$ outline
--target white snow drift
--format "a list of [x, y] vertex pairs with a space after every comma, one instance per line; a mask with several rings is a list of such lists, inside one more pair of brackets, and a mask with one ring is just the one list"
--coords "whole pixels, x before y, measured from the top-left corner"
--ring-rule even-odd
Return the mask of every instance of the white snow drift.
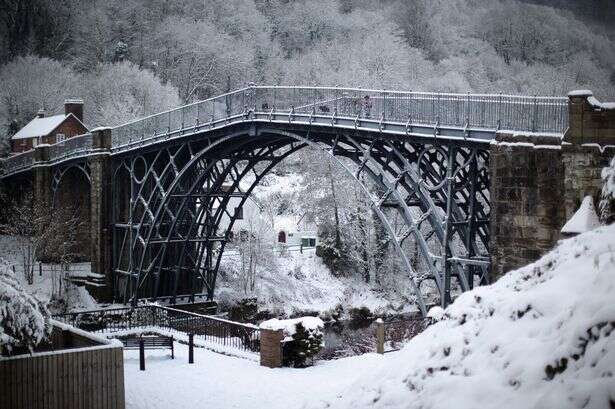
[[615, 404], [615, 256], [615, 226], [600, 228], [565, 241], [539, 261], [508, 274], [489, 287], [481, 287], [462, 295], [445, 310], [442, 320], [411, 341], [400, 353], [385, 357], [377, 370], [371, 371], [324, 406], [331, 407], [356, 408], [453, 408], [457, 409], [494, 408], [612, 408]]

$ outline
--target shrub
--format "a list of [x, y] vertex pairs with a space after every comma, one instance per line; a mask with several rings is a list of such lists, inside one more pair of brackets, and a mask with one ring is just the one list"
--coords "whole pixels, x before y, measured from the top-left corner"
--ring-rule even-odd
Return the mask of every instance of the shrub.
[[308, 361], [313, 363], [313, 357], [324, 347], [323, 334], [324, 323], [320, 318], [314, 317], [302, 317], [288, 320], [271, 319], [260, 324], [260, 328], [272, 330], [282, 330], [284, 336], [282, 349], [284, 366], [303, 367], [308, 366]]
[[296, 368], [300, 368], [308, 366], [308, 360], [313, 364], [313, 357], [324, 347], [322, 328], [305, 328], [301, 321], [295, 324], [295, 332], [292, 336], [292, 340], [284, 341], [283, 350], [283, 364], [286, 366], [292, 366]]
[[15, 349], [20, 349], [24, 348], [31, 352], [39, 344], [50, 336], [51, 330], [50, 319], [48, 310], [38, 299], [27, 293], [13, 275], [8, 265], [0, 258], [0, 344], [3, 348], [0, 352], [9, 354]]

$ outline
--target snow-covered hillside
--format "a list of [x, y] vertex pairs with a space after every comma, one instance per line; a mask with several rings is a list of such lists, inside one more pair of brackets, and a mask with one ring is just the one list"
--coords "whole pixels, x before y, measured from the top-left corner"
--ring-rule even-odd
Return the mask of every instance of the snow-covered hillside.
[[443, 319], [415, 338], [400, 352], [385, 357], [380, 364], [324, 406], [344, 408], [453, 408], [457, 409], [494, 408], [614, 408], [615, 399], [615, 225], [595, 230], [565, 241], [539, 261], [508, 274], [491, 286], [478, 288], [462, 295], [446, 310]]
[[308, 311], [329, 311], [341, 305], [345, 308], [353, 308], [367, 307], [373, 312], [382, 313], [415, 311], [416, 307], [409, 299], [412, 295], [407, 283], [400, 282], [397, 286], [390, 284], [391, 290], [384, 291], [379, 285], [364, 283], [359, 277], [335, 277], [316, 254], [313, 248], [300, 253], [296, 251], [289, 251], [284, 255], [275, 257], [272, 268], [258, 268], [255, 291], [250, 293], [243, 292], [239, 271], [240, 260], [233, 257], [224, 258], [223, 264], [224, 269], [218, 277], [216, 297], [220, 303], [227, 306], [247, 297], [254, 297], [258, 299], [259, 309], [267, 309], [271, 311], [288, 315]]

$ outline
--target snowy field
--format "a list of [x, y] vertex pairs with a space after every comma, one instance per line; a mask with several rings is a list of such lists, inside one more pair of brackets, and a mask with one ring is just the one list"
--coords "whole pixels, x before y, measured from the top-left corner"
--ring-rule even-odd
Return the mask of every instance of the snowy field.
[[332, 400], [341, 390], [350, 386], [359, 376], [372, 370], [386, 360], [394, 361], [394, 353], [383, 356], [373, 354], [322, 362], [313, 367], [302, 369], [287, 368], [271, 369], [259, 366], [257, 362], [222, 355], [199, 348], [195, 348], [195, 365], [188, 364], [188, 351], [185, 345], [176, 343], [175, 360], [170, 359], [170, 351], [158, 350], [146, 351], [146, 372], [139, 371], [138, 350], [124, 351], [125, 369], [126, 409], [160, 409], [231, 408], [276, 409], [301, 408], [307, 405], [321, 405], [324, 400]]

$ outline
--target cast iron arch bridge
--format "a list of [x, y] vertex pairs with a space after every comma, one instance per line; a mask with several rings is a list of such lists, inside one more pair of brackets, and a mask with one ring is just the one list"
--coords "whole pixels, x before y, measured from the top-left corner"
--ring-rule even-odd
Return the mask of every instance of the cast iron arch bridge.
[[[567, 98], [386, 91], [335, 87], [251, 86], [112, 128], [102, 129], [50, 146], [45, 165], [51, 168], [51, 192], [54, 197], [67, 171], [79, 171], [94, 189], [93, 167], [98, 168], [102, 156], [110, 166], [111, 203], [109, 228], [112, 232], [110, 271], [115, 300], [134, 303], [141, 299], [204, 293], [213, 300], [219, 263], [242, 206], [262, 178], [285, 158], [306, 147], [316, 149], [347, 172], [369, 200], [398, 255], [419, 310], [425, 315], [428, 305], [436, 299], [445, 306], [453, 293], [469, 290], [476, 285], [489, 282], [489, 145], [499, 130], [564, 134], [567, 124]], [[33, 151], [11, 157], [5, 164], [4, 178], [17, 177], [41, 166]]]

